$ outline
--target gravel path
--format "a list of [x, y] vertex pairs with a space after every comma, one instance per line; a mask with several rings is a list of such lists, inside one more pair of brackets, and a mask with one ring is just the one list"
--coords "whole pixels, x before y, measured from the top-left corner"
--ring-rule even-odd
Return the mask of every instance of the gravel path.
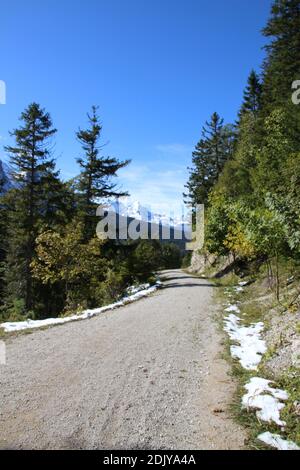
[[237, 449], [243, 447], [244, 434], [230, 418], [226, 409], [234, 387], [227, 373], [228, 367], [220, 357], [222, 349], [213, 319], [214, 311], [211, 303], [212, 287], [207, 281], [192, 277], [179, 270], [165, 272], [166, 280], [162, 289], [149, 297], [94, 318], [54, 327], [7, 340], [7, 364], [0, 366], [1, 395], [0, 400], [0, 449], [38, 449], [95, 449]]

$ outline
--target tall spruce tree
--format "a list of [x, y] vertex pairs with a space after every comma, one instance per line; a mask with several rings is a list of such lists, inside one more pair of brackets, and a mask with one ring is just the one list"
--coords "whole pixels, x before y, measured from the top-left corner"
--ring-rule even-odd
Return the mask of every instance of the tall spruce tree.
[[267, 56], [263, 65], [263, 96], [264, 106], [266, 111], [272, 110], [276, 106], [285, 104], [291, 100], [291, 88], [293, 81], [300, 79], [300, 0], [275, 0], [272, 6], [270, 19], [263, 31], [264, 36], [272, 39], [270, 43], [265, 46]]
[[103, 157], [99, 155], [103, 147], [98, 144], [101, 137], [102, 127], [97, 114], [97, 107], [93, 106], [90, 114], [88, 113], [89, 128], [82, 130], [80, 128], [76, 135], [78, 140], [81, 144], [84, 152], [84, 156], [76, 159], [82, 170], [78, 178], [79, 204], [80, 217], [84, 227], [83, 232], [86, 240], [93, 236], [95, 229], [95, 217], [96, 203], [104, 198], [125, 196], [129, 193], [117, 189], [117, 185], [112, 179], [116, 177], [118, 170], [129, 164], [130, 160], [121, 161], [113, 157]]
[[[4, 284], [4, 263], [6, 251], [6, 243], [7, 239], [6, 228], [6, 220], [7, 216], [5, 208], [4, 197], [4, 190], [5, 182], [4, 173], [0, 171], [0, 306], [3, 300]], [[1, 165], [0, 161], [0, 170], [2, 170]]]
[[197, 144], [192, 155], [193, 168], [189, 168], [190, 172], [189, 180], [185, 186], [188, 191], [184, 196], [187, 202], [194, 204], [207, 204], [209, 192], [216, 182], [227, 160], [231, 155], [233, 151], [234, 132], [231, 126], [225, 126], [222, 118], [216, 112], [212, 114], [210, 121], [205, 123], [205, 125], [202, 129], [202, 138]]
[[55, 165], [50, 155], [49, 140], [56, 132], [52, 125], [52, 121], [50, 115], [36, 103], [31, 103], [19, 117], [23, 124], [10, 134], [15, 140], [15, 145], [4, 147], [10, 156], [10, 163], [13, 170], [12, 174], [16, 186], [6, 195], [9, 209], [8, 228], [9, 243], [6, 264], [6, 270], [7, 292], [10, 300], [22, 300], [26, 311], [34, 309], [37, 291], [34, 294], [31, 266], [35, 251], [35, 241], [41, 221], [45, 218], [45, 208], [47, 204], [47, 192], [45, 186], [49, 179], [53, 181], [57, 179], [54, 169]]
[[216, 189], [222, 194], [232, 198], [238, 198], [242, 196], [250, 196], [253, 190], [251, 182], [251, 174], [256, 164], [255, 152], [261, 141], [263, 132], [263, 123], [260, 117], [262, 87], [258, 75], [253, 69], [249, 75], [246, 87], [244, 91], [243, 101], [238, 114], [238, 120], [236, 124], [236, 137], [234, 151], [231, 159], [227, 160], [221, 175]]
[[74, 217], [76, 212], [76, 205], [75, 196], [72, 188], [68, 182], [64, 182], [60, 180], [58, 171], [47, 171], [42, 178], [42, 192], [41, 221], [44, 229], [47, 228], [51, 228], [64, 225], [71, 221], [72, 217]]
[[260, 82], [259, 78], [256, 72], [252, 70], [249, 76], [247, 81], [247, 85], [244, 91], [243, 102], [239, 112], [239, 121], [245, 113], [252, 113], [255, 117], [257, 116], [261, 106], [261, 100], [262, 86]]

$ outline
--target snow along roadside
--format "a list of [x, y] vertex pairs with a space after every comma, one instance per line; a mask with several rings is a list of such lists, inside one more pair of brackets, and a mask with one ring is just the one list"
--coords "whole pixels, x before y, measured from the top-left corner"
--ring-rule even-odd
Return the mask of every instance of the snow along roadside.
[[149, 295], [156, 291], [161, 285], [161, 281], [158, 280], [154, 285], [150, 286], [150, 284], [145, 284], [135, 287], [129, 287], [127, 290], [128, 294], [120, 300], [114, 303], [98, 308], [85, 310], [80, 314], [57, 318], [49, 318], [41, 320], [33, 320], [29, 319], [25, 321], [13, 322], [3, 322], [0, 326], [6, 332], [10, 332], [19, 331], [27, 329], [38, 328], [46, 326], [56, 325], [74, 321], [87, 319], [105, 312], [122, 306], [135, 301], [141, 298]]
[[[235, 344], [230, 346], [230, 351], [233, 358], [238, 359], [242, 367], [249, 371], [257, 369], [263, 355], [267, 350], [266, 343], [261, 337], [264, 327], [263, 322], [254, 323], [249, 326], [240, 326], [241, 319], [236, 315], [240, 313], [239, 307], [235, 304], [230, 303], [225, 309], [226, 315], [224, 319], [224, 330]], [[280, 419], [280, 412], [285, 405], [282, 401], [288, 400], [288, 395], [286, 391], [274, 388], [270, 386], [271, 381], [260, 377], [252, 377], [249, 382], [244, 386], [247, 391], [242, 398], [242, 407], [248, 409], [252, 409], [256, 411], [256, 415], [259, 420], [270, 423], [272, 422], [283, 428], [287, 424]], [[280, 435], [268, 432], [264, 432], [257, 436], [257, 439], [272, 447], [281, 450], [300, 450], [300, 449], [294, 442], [282, 439]], [[247, 283], [241, 282], [238, 286], [234, 287], [235, 292], [242, 292]], [[228, 297], [233, 297], [229, 292]]]
[[279, 450], [300, 450], [300, 447], [298, 446], [293, 442], [289, 440], [286, 440], [282, 439], [280, 435], [268, 432], [264, 432], [257, 437], [260, 441], [265, 443], [266, 444]]
[[[258, 365], [267, 349], [266, 346], [265, 341], [261, 339], [261, 334], [264, 328], [263, 322], [261, 322], [248, 326], [240, 326], [240, 318], [236, 315], [231, 313], [225, 317], [224, 324], [224, 329], [228, 334], [232, 341], [239, 344], [231, 345], [230, 349], [232, 357], [239, 359], [239, 361], [243, 368], [250, 370], [256, 370]], [[238, 314], [239, 310], [236, 305], [231, 305], [225, 309], [226, 312], [230, 312], [234, 311]]]
[[288, 395], [286, 391], [274, 388], [269, 385], [272, 382], [263, 378], [257, 377], [252, 377], [249, 382], [245, 386], [247, 392], [242, 398], [242, 406], [247, 409], [251, 408], [256, 410], [256, 415], [259, 420], [269, 422], [273, 422], [279, 426], [285, 427], [286, 423], [280, 419], [280, 411], [286, 406], [281, 402], [288, 399]]

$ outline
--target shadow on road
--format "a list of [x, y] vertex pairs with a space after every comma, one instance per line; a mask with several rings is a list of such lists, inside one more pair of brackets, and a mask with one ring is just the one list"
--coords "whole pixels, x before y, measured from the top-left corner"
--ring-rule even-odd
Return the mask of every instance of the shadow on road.
[[189, 276], [177, 276], [171, 277], [173, 276], [167, 277], [168, 276], [160, 278], [164, 281], [170, 281], [182, 279], [193, 279], [193, 277]]
[[163, 284], [162, 289], [176, 288], [193, 287], [215, 287], [215, 284], [209, 283], [204, 284], [202, 283], [186, 283], [182, 284], [178, 283], [173, 283], [165, 285], [164, 286]]

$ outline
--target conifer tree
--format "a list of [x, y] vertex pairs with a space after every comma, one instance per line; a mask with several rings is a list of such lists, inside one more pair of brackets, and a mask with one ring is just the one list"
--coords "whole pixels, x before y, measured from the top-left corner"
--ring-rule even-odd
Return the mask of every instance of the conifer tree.
[[240, 120], [245, 113], [252, 113], [256, 117], [259, 111], [261, 104], [261, 100], [262, 86], [260, 82], [259, 78], [256, 72], [252, 70], [248, 78], [247, 85], [244, 91], [243, 102], [239, 112], [239, 118]]
[[102, 131], [102, 127], [97, 114], [97, 107], [93, 105], [91, 114], [88, 114], [89, 127], [84, 130], [79, 129], [76, 135], [78, 140], [81, 144], [84, 152], [84, 156], [76, 159], [82, 169], [78, 179], [79, 201], [80, 218], [83, 222], [84, 229], [83, 229], [85, 240], [89, 239], [95, 231], [95, 217], [96, 203], [104, 198], [125, 196], [129, 193], [117, 189], [116, 183], [112, 180], [116, 177], [118, 170], [129, 164], [130, 160], [121, 161], [113, 157], [103, 157], [99, 155], [103, 147], [99, 143]]
[[263, 67], [263, 95], [264, 105], [266, 110], [272, 109], [276, 106], [281, 105], [290, 101], [291, 93], [291, 88], [293, 81], [299, 80], [300, 72], [300, 0], [275, 0], [271, 10], [271, 16], [266, 26], [263, 30], [264, 37], [272, 38], [270, 43], [265, 46], [267, 54]]
[[5, 183], [4, 174], [0, 173], [0, 306], [2, 302], [3, 293], [4, 289], [4, 264], [6, 249], [6, 243], [7, 239], [6, 232], [6, 213], [3, 195], [4, 195], [4, 187]]
[[10, 298], [23, 300], [25, 309], [31, 311], [34, 307], [33, 281], [31, 273], [31, 265], [35, 251], [35, 241], [41, 221], [45, 218], [45, 207], [47, 203], [47, 193], [45, 185], [49, 178], [53, 181], [57, 176], [54, 171], [55, 165], [50, 155], [49, 140], [57, 131], [52, 126], [52, 121], [50, 115], [36, 103], [31, 103], [19, 117], [23, 124], [10, 134], [15, 140], [15, 146], [8, 146], [4, 149], [9, 153], [15, 187], [7, 194], [7, 198], [9, 210], [8, 229], [9, 243], [6, 264], [6, 271], [7, 291]]
[[216, 189], [221, 194], [231, 198], [237, 199], [243, 196], [250, 196], [253, 191], [251, 177], [253, 170], [256, 165], [256, 157], [257, 145], [256, 120], [253, 114], [247, 111], [241, 118], [238, 129], [238, 137], [232, 157], [225, 163], [224, 168], [219, 178]]
[[253, 191], [253, 187], [251, 181], [251, 175], [256, 164], [255, 152], [262, 139], [263, 129], [263, 121], [260, 117], [262, 86], [258, 76], [253, 69], [248, 78], [247, 85], [244, 91], [243, 100], [238, 116], [238, 121], [236, 127], [236, 137], [234, 149], [231, 160], [227, 160], [218, 182], [217, 189], [221, 194], [235, 198], [246, 196], [248, 200]]
[[208, 195], [210, 190], [216, 182], [223, 168], [226, 161], [232, 153], [233, 149], [233, 138], [234, 136], [232, 127], [224, 126], [224, 121], [216, 112], [211, 116], [211, 120], [202, 128], [202, 137], [196, 146], [192, 156], [192, 160], [193, 166], [190, 170], [190, 175], [188, 183], [184, 186], [188, 189], [188, 193], [184, 195], [187, 200], [193, 204], [207, 203], [208, 199]]

